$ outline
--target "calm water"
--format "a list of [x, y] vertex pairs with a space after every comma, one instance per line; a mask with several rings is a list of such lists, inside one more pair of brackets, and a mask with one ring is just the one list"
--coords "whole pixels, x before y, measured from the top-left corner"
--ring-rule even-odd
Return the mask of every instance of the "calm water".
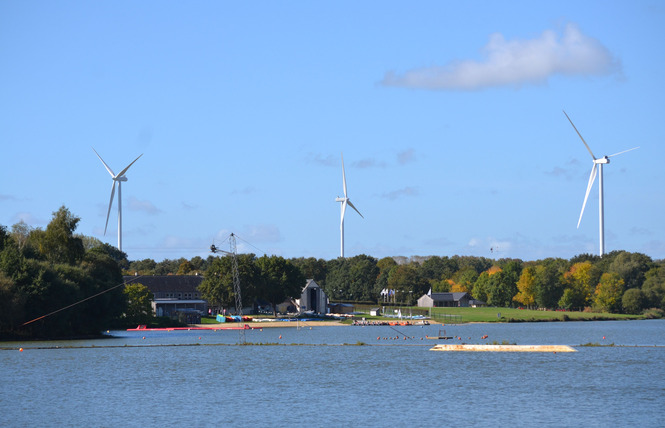
[[[438, 335], [440, 327], [340, 327], [271, 328], [246, 332], [246, 341], [256, 343], [303, 344], [299, 346], [235, 346], [239, 338], [238, 331], [110, 332], [115, 338], [91, 341], [1, 343], [0, 347], [15, 349], [0, 351], [0, 423], [4, 426], [79, 426], [102, 427], [131, 426], [442, 426], [615, 426], [656, 427], [665, 425], [665, 320], [646, 321], [501, 324], [477, 324], [441, 327], [449, 335], [461, 336], [466, 343], [484, 343], [479, 338], [486, 333], [491, 341], [524, 344], [560, 344], [577, 345], [591, 343], [623, 345], [612, 347], [579, 347], [576, 354], [429, 352], [437, 341], [422, 339], [425, 335]], [[337, 346], [362, 342], [371, 346]], [[198, 345], [205, 346], [161, 346], [157, 345]], [[404, 333], [415, 338], [403, 340]]]

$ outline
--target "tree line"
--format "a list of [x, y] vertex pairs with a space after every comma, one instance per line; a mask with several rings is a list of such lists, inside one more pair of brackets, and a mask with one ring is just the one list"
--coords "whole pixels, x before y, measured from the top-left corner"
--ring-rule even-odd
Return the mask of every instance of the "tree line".
[[[388, 257], [379, 259], [366, 255], [328, 260], [313, 258], [278, 259], [286, 266], [295, 266], [305, 278], [315, 279], [332, 301], [376, 304], [384, 302], [383, 290], [392, 290], [391, 302], [400, 305], [415, 305], [419, 297], [428, 292], [467, 292], [475, 299], [497, 307], [516, 307], [640, 314], [648, 310], [650, 316], [659, 317], [665, 313], [665, 260], [653, 260], [647, 255], [622, 251], [613, 251], [601, 257], [583, 253], [570, 259], [553, 258], [531, 261], [505, 258], [499, 259], [471, 256]], [[211, 256], [206, 259], [201, 258], [168, 260], [158, 263], [149, 259], [129, 263], [127, 273], [154, 274], [201, 274], [206, 277], [202, 289], [209, 300], [227, 306], [232, 302], [231, 264], [225, 259]], [[258, 258], [253, 254], [241, 254], [239, 258], [243, 293], [247, 290], [247, 299], [260, 298], [267, 289], [253, 272], [261, 271], [260, 265], [270, 258], [266, 256]], [[212, 287], [207, 281], [213, 281], [211, 274], [225, 279], [224, 292], [216, 296], [211, 293]], [[284, 297], [299, 297], [299, 288], [295, 287], [289, 292], [283, 293]]]
[[[381, 291], [392, 290], [391, 302], [400, 305], [415, 305], [419, 297], [428, 292], [465, 292], [491, 306], [620, 312], [661, 317], [665, 311], [665, 260], [652, 260], [648, 255], [615, 250], [601, 257], [584, 253], [569, 260], [554, 258], [532, 261], [513, 259], [493, 259], [471, 256], [387, 257], [379, 259], [366, 255], [328, 260], [313, 258], [285, 258], [277, 256], [238, 254], [238, 265], [244, 306], [257, 301], [269, 302], [273, 308], [287, 298], [298, 298], [307, 278], [315, 279], [332, 301], [378, 304], [386, 300]], [[123, 275], [182, 275], [198, 273], [205, 276], [200, 292], [214, 306], [232, 307], [234, 301], [231, 260], [230, 256], [155, 261], [151, 259], [129, 261], [125, 253], [94, 238], [75, 234], [79, 219], [63, 206], [55, 212], [46, 229], [32, 228], [21, 222], [8, 229], [0, 224], [0, 337], [52, 337], [96, 334], [111, 326], [132, 323], [146, 315], [150, 293], [135, 284], [123, 289]], [[75, 304], [75, 310], [59, 310]]]

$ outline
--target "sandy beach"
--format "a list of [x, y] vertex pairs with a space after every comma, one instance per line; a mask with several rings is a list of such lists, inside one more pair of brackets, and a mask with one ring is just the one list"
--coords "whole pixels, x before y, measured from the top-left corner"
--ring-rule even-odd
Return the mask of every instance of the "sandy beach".
[[[237, 327], [243, 324], [247, 324], [252, 328], [299, 327], [332, 326], [351, 326], [351, 324], [343, 324], [342, 321], [336, 320], [325, 320], [323, 321], [263, 321], [257, 322], [257, 321], [238, 323], [201, 324], [196, 324], [192, 327], [210, 328], [215, 327]], [[431, 320], [427, 320], [433, 325], [439, 323]]]

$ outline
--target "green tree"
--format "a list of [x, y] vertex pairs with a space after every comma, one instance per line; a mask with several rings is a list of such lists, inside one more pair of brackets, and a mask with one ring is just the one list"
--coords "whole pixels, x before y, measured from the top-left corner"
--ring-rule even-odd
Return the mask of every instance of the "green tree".
[[640, 253], [632, 253], [624, 251], [616, 255], [606, 271], [616, 273], [624, 280], [626, 288], [641, 288], [645, 280], [645, 274], [651, 267], [653, 263], [652, 258]]
[[622, 297], [621, 303], [624, 312], [628, 314], [640, 314], [645, 308], [646, 298], [642, 290], [638, 288], [632, 288], [625, 291]]
[[351, 258], [348, 263], [349, 269], [349, 289], [352, 299], [356, 301], [375, 301], [378, 296], [375, 292], [375, 283], [381, 270], [377, 266], [377, 260], [372, 257], [364, 255], [359, 255]]
[[645, 304], [649, 307], [665, 309], [665, 261], [661, 261], [659, 264], [651, 268], [645, 275], [645, 280], [642, 289], [644, 293], [646, 301]]
[[427, 292], [429, 288], [429, 284], [425, 279], [420, 277], [416, 268], [412, 265], [395, 265], [390, 271], [388, 278], [388, 288], [395, 290], [396, 302], [408, 305], [413, 305], [421, 296]]
[[145, 325], [150, 324], [154, 318], [154, 314], [151, 302], [154, 298], [153, 293], [146, 287], [142, 284], [138, 283], [133, 283], [125, 286], [123, 292], [127, 299], [127, 307], [124, 318], [127, 324], [132, 326], [144, 324]]
[[53, 217], [45, 231], [34, 231], [33, 233], [38, 244], [39, 251], [44, 257], [48, 261], [53, 264], [60, 263], [74, 264], [81, 260], [85, 252], [81, 238], [74, 236], [74, 232], [80, 220], [81, 219], [71, 214], [67, 208], [62, 206], [59, 210], [53, 213]]
[[287, 298], [294, 298], [299, 297], [306, 284], [306, 279], [300, 270], [289, 261], [279, 256], [268, 256], [264, 255], [256, 260], [256, 265], [259, 270], [260, 279], [257, 285], [257, 292], [260, 297], [271, 303], [275, 316], [276, 314], [276, 306], [281, 303]]
[[536, 265], [534, 286], [535, 290], [535, 300], [537, 305], [542, 308], [556, 308], [560, 299], [564, 292], [564, 284], [562, 281], [563, 272], [567, 271], [567, 262], [562, 259], [557, 259], [549, 258], [541, 261]]
[[290, 259], [290, 262], [297, 267], [298, 267], [306, 279], [314, 279], [320, 287], [321, 287], [325, 290], [327, 271], [327, 262], [322, 259], [317, 259], [313, 257], [306, 258], [300, 257], [302, 258], [294, 258]]
[[[233, 280], [233, 257], [230, 255], [215, 258], [210, 265], [203, 280], [199, 286], [199, 290], [203, 298], [209, 302], [210, 306], [215, 307], [220, 309], [225, 308], [235, 307], [235, 294]], [[257, 297], [256, 292], [256, 286], [260, 279], [259, 272], [254, 254], [239, 254], [237, 257], [238, 271], [241, 291], [242, 302], [243, 306], [250, 304]]]

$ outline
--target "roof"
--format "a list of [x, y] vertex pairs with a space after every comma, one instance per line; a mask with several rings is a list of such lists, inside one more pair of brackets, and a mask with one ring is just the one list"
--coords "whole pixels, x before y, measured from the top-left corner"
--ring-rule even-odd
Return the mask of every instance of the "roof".
[[456, 302], [461, 300], [466, 297], [466, 298], [471, 299], [471, 297], [468, 293], [464, 292], [441, 292], [439, 293], [432, 293], [430, 296], [433, 301], [442, 302]]
[[123, 276], [124, 280], [129, 283], [136, 283], [144, 285], [153, 293], [162, 292], [198, 292], [198, 287], [203, 280], [203, 276], [199, 275], [155, 275], [153, 276]]
[[308, 288], [320, 288], [320, 286], [313, 280], [315, 279], [308, 279], [305, 286], [303, 287], [303, 291]]

